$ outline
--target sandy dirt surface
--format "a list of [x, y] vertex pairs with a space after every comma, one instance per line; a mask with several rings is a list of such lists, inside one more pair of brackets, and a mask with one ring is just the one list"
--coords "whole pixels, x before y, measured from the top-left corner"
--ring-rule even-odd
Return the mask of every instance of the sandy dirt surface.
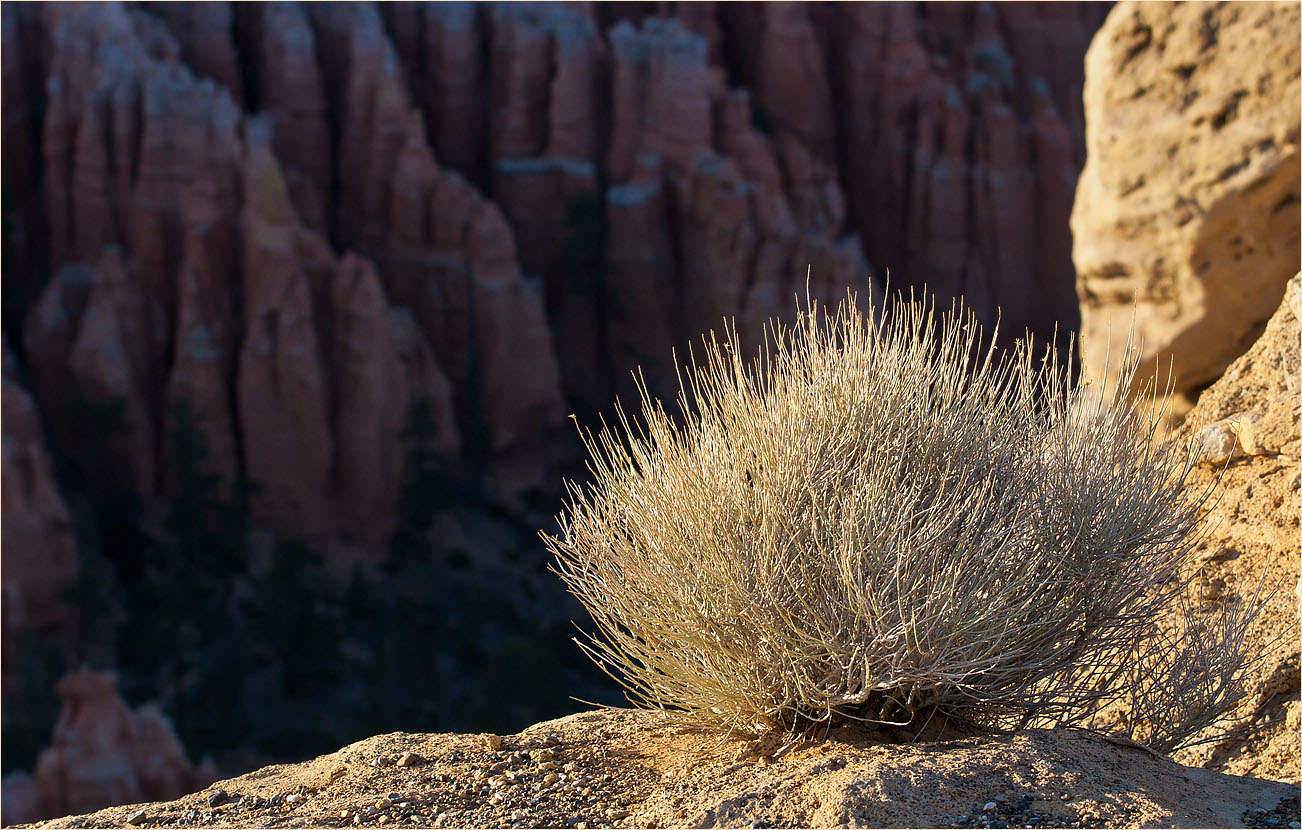
[[700, 827], [848, 826], [1003, 827], [1224, 827], [1261, 826], [1264, 814], [1286, 828], [1296, 817], [1296, 788], [1285, 784], [1185, 767], [1144, 750], [1083, 732], [1034, 730], [1013, 736], [968, 738], [928, 744], [900, 744], [860, 727], [844, 728], [790, 748], [708, 734], [668, 722], [657, 712], [603, 709], [538, 724], [515, 736], [393, 734], [374, 737], [302, 764], [273, 766], [213, 785], [207, 790], [172, 802], [112, 808], [35, 825], [45, 827], [304, 826]]

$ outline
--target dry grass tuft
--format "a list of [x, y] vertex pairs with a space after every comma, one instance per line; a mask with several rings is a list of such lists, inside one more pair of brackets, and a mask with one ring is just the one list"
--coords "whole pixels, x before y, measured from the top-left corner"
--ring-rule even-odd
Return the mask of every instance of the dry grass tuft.
[[[1036, 361], [1025, 343], [1004, 357], [982, 346], [982, 333], [971, 313], [900, 300], [865, 321], [850, 298], [833, 312], [802, 310], [794, 327], [775, 327], [754, 361], [741, 360], [733, 328], [722, 345], [712, 334], [683, 377], [677, 417], [642, 390], [640, 419], [618, 409], [618, 424], [585, 435], [593, 481], [571, 486], [558, 537], [546, 537], [560, 576], [591, 613], [600, 633], [582, 646], [640, 705], [666, 709], [689, 721], [745, 734], [802, 730], [848, 718], [920, 728], [938, 715], [996, 728], [1085, 724], [1100, 707], [1122, 701], [1153, 747], [1168, 752], [1241, 698], [1243, 614], [1215, 620], [1181, 612], [1200, 504], [1182, 488], [1195, 456], [1130, 401], [1135, 359], [1128, 353], [1119, 385], [1105, 390], [1073, 385], [1055, 356]], [[1145, 682], [1152, 672], [1171, 682]]]

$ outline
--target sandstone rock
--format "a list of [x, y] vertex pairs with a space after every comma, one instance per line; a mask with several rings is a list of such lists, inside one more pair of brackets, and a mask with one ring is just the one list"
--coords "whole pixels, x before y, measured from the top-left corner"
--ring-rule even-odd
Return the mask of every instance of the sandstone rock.
[[[718, 11], [729, 37], [728, 41], [743, 62], [742, 72], [763, 110], [762, 120], [771, 129], [778, 126], [792, 135], [815, 157], [829, 161], [835, 158], [836, 124], [837, 113], [833, 97], [832, 80], [828, 72], [825, 45], [826, 21], [821, 19], [820, 8], [803, 4], [780, 4], [745, 6], [723, 4]], [[691, 31], [699, 31], [688, 22]]]
[[302, 5], [288, 3], [235, 4], [236, 21], [253, 48], [245, 60], [257, 84], [251, 91], [262, 110], [275, 114], [271, 124], [273, 149], [280, 163], [291, 199], [300, 218], [307, 227], [321, 233], [328, 232], [331, 208], [332, 158], [332, 138], [323, 82], [317, 59], [316, 38]]
[[330, 422], [330, 378], [323, 358], [329, 349], [319, 341], [314, 291], [324, 293], [334, 262], [326, 243], [299, 223], [276, 163], [265, 140], [252, 144], [245, 169], [243, 227], [246, 331], [240, 352], [236, 386], [240, 430], [244, 436], [246, 473], [261, 486], [251, 506], [255, 517], [311, 538], [323, 538], [333, 531], [334, 515], [328, 500], [335, 447]]
[[607, 166], [611, 179], [618, 184], [630, 179], [636, 158], [644, 154], [660, 156], [671, 173], [684, 173], [711, 143], [710, 99], [718, 81], [711, 73], [707, 60], [707, 42], [684, 29], [677, 20], [646, 19], [640, 30], [624, 21], [608, 32], [614, 73], [611, 81], [612, 121]]
[[[791, 313], [810, 265], [814, 266], [811, 297], [838, 300], [847, 288], [866, 288], [869, 270], [856, 238], [844, 236], [843, 200], [830, 168], [792, 139], [766, 139], [744, 116], [749, 98], [726, 91], [721, 77], [706, 63], [706, 41], [674, 23], [645, 20], [639, 29], [623, 22], [611, 31], [613, 123], [608, 164], [615, 186], [608, 193], [606, 261], [622, 271], [607, 275], [609, 341], [618, 354], [636, 353], [657, 391], [674, 377], [671, 356], [653, 357], [665, 340], [680, 349], [735, 316], [745, 343], [756, 344], [768, 319]], [[656, 257], [646, 250], [647, 241], [668, 238], [674, 257]], [[693, 122], [707, 112], [713, 117], [709, 132], [693, 130]], [[638, 225], [625, 231], [614, 223], [635, 219]], [[646, 216], [650, 208], [666, 211], [663, 219]], [[635, 325], [626, 322], [633, 312], [642, 319]], [[648, 329], [646, 338], [627, 328]], [[628, 365], [614, 361], [616, 372]], [[668, 319], [652, 322], [658, 312]]]
[[[85, 398], [122, 401], [131, 431], [119, 447], [131, 470], [130, 488], [147, 497], [157, 485], [159, 442], [168, 378], [174, 328], [173, 309], [191, 313], [193, 299], [177, 298], [175, 272], [207, 269], [226, 285], [235, 264], [231, 228], [238, 205], [238, 112], [225, 89], [194, 78], [179, 62], [180, 48], [159, 18], [114, 5], [82, 10], [55, 9], [42, 18], [52, 43], [48, 64], [50, 100], [42, 137], [45, 160], [53, 172], [47, 184], [51, 258], [63, 274], [80, 274], [78, 263], [98, 263], [86, 291], [66, 279], [48, 288], [24, 342], [37, 395], [57, 412], [71, 391]], [[217, 441], [218, 464], [233, 468], [230, 442]], [[187, 244], [208, 240], [197, 250], [186, 250]]]
[[599, 338], [603, 323], [598, 291], [602, 251], [602, 216], [596, 168], [591, 163], [570, 158], [543, 156], [525, 159], [504, 159], [497, 164], [495, 193], [505, 215], [515, 232], [521, 269], [529, 275], [546, 276], [543, 282], [543, 296], [548, 320], [586, 320], [590, 324], [550, 327], [565, 397], [588, 406], [602, 406], [608, 394]]
[[1276, 307], [1299, 263], [1299, 7], [1284, 3], [1238, 6], [1119, 3], [1090, 47], [1086, 66], [1087, 162], [1078, 186], [1072, 221], [1082, 318], [1083, 371], [1099, 376], [1107, 344], [1123, 342], [1133, 316], [1147, 376], [1164, 374], [1168, 358], [1174, 360], [1175, 392], [1197, 390], [1219, 376], [1234, 358], [1246, 350]]
[[1295, 398], [1302, 393], [1302, 350], [1297, 341], [1297, 328], [1302, 310], [1302, 274], [1297, 274], [1287, 282], [1283, 300], [1253, 347], [1228, 367], [1217, 382], [1200, 396], [1197, 406], [1185, 420], [1191, 429], [1244, 412], [1264, 412], [1275, 400]]
[[[654, 376], [672, 379], [671, 352], [733, 314], [751, 338], [772, 315], [788, 312], [812, 263], [815, 294], [867, 285], [862, 236], [905, 283], [921, 280], [974, 296], [978, 307], [1020, 303], [1014, 314], [1062, 317], [1050, 299], [1056, 235], [1042, 228], [1025, 234], [1041, 243], [1035, 255], [1019, 254], [1008, 241], [1051, 206], [1065, 204], [1080, 144], [1071, 132], [1073, 97], [1053, 43], [1082, 41], [1090, 14], [1068, 10], [861, 9], [695, 5], [671, 10], [671, 19], [647, 19], [647, 8], [437, 5], [61, 7], [6, 13], [6, 34], [45, 45], [7, 52], [6, 137], [22, 152], [19, 114], [47, 113], [28, 155], [42, 153], [47, 234], [31, 222], [34, 256], [47, 249], [54, 272], [100, 262], [108, 245], [119, 245], [127, 284], [158, 307], [115, 323], [130, 359], [134, 419], [153, 424], [153, 479], [165, 479], [164, 438], [176, 403], [185, 400], [200, 415], [214, 469], [225, 478], [248, 472], [233, 437], [249, 426], [240, 396], [250, 394], [240, 332], [265, 345], [264, 322], [245, 319], [247, 137], [264, 130], [297, 225], [319, 239], [280, 262], [303, 256], [318, 373], [313, 396], [334, 401], [331, 287], [337, 256], [351, 249], [371, 262], [388, 304], [409, 307], [450, 385], [462, 458], [506, 469], [512, 455], [533, 459], [499, 480], [538, 481], [548, 433], [569, 409], [598, 409], [638, 362]], [[46, 322], [21, 339], [41, 407], [72, 386], [67, 363], [89, 296], [66, 278], [50, 288], [40, 272], [12, 295], [43, 293], [39, 315], [20, 302], [29, 323]], [[302, 470], [283, 469], [272, 491], [295, 490], [331, 502], [339, 476], [316, 440]], [[263, 511], [294, 530], [331, 509]], [[340, 438], [330, 407], [314, 430]], [[1047, 41], [1036, 48], [1009, 41], [1014, 29]], [[253, 434], [252, 445], [266, 447], [280, 437]], [[1033, 148], [1038, 167], [1023, 170]]]
[[48, 634], [67, 629], [75, 614], [64, 596], [77, 578], [79, 567], [69, 512], [56, 482], [37, 408], [19, 381], [15, 362], [6, 342], [3, 360], [3, 496], [3, 536], [5, 548], [3, 575], [4, 625], [4, 662], [8, 673], [18, 658], [16, 636], [21, 632]]
[[[642, 156], [629, 182], [609, 188], [605, 198], [606, 244], [603, 255], [602, 286], [606, 306], [607, 340], [612, 365], [619, 367], [638, 367], [654, 394], [671, 399], [677, 381], [671, 351], [679, 342], [675, 321], [678, 316], [677, 294], [667, 193], [658, 156]], [[614, 379], [615, 389], [626, 404], [636, 400], [628, 373], [620, 373]]]
[[381, 4], [395, 48], [408, 74], [409, 85], [424, 116], [427, 135], [439, 164], [468, 178], [476, 177], [481, 169], [487, 124], [483, 109], [482, 70], [486, 48], [478, 28], [478, 3], [448, 2], [433, 4]]
[[1200, 397], [1198, 405], [1187, 417], [1188, 427], [1197, 434], [1206, 448], [1204, 460], [1210, 463], [1223, 463], [1232, 456], [1284, 456], [1295, 460], [1299, 455], [1299, 410], [1302, 406], [1301, 374], [1302, 358], [1296, 334], [1298, 323], [1295, 308], [1302, 297], [1302, 273], [1288, 281], [1284, 300], [1255, 345], [1230, 366], [1224, 375]]
[[166, 25], [166, 31], [177, 40], [180, 50], [179, 56], [198, 76], [211, 78], [227, 90], [236, 103], [243, 103], [244, 95], [238, 55], [232, 38], [233, 20], [232, 5], [221, 3], [194, 4], [181, 2], [158, 2], [142, 8], [144, 12], [160, 18]]
[[540, 291], [520, 275], [512, 234], [499, 209], [458, 176], [440, 169], [431, 155], [421, 119], [413, 112], [397, 71], [396, 58], [373, 7], [336, 7], [312, 9], [312, 20], [323, 48], [338, 55], [336, 66], [325, 74], [338, 73], [345, 93], [334, 105], [341, 107], [339, 239], [375, 261], [388, 295], [414, 312], [455, 390], [459, 430], [468, 456], [487, 466], [496, 486], [517, 491], [540, 482], [546, 434], [560, 423], [564, 409]]
[[[1221, 451], [1193, 471], [1185, 485], [1191, 494], [1209, 494], [1206, 538], [1200, 539], [1201, 576], [1209, 582], [1222, 580], [1229, 603], [1259, 603], [1260, 611], [1247, 628], [1247, 650], [1258, 657], [1245, 679], [1249, 695], [1238, 714], [1251, 725], [1250, 731], [1218, 737], [1206, 747], [1186, 750], [1179, 760], [1233, 773], [1285, 778], [1296, 776], [1300, 741], [1289, 699], [1296, 699], [1299, 681], [1298, 605], [1293, 587], [1300, 584], [1298, 543], [1302, 513], [1297, 471], [1302, 435], [1298, 417], [1302, 404], [1302, 342], [1298, 314], [1302, 309], [1302, 276], [1289, 279], [1284, 299], [1256, 342], [1202, 395], [1179, 429], [1189, 436], [1219, 435]], [[1234, 458], [1226, 457], [1234, 445]]]
[[[961, 296], [988, 325], [1002, 308], [1001, 331], [1017, 337], [1027, 328], [1045, 339], [1059, 326], [1058, 343], [1063, 347], [1078, 318], [1076, 297], [1066, 286], [1072, 279], [1070, 239], [1060, 227], [1084, 153], [1080, 133], [1080, 70], [1065, 56], [1082, 52], [1105, 7], [1088, 4], [1056, 5], [984, 4], [932, 4], [919, 11], [896, 5], [844, 4], [829, 9], [822, 39], [832, 74], [838, 162], [852, 229], [861, 235], [866, 256], [898, 285], [923, 285], [943, 296]], [[777, 118], [779, 130], [799, 133], [798, 126]]]
[[72, 263], [58, 269], [26, 316], [23, 332], [22, 353], [26, 355], [33, 394], [44, 411], [53, 414], [57, 424], [59, 413], [63, 412], [72, 391], [72, 380], [67, 363], [83, 315], [90, 296], [94, 273], [93, 268], [81, 263]]
[[[234, 298], [221, 263], [233, 268], [232, 255], [238, 251], [237, 223], [231, 217], [218, 214], [205, 221], [197, 216], [189, 217], [184, 256], [177, 278], [178, 307], [170, 374], [167, 383], [164, 419], [165, 435], [170, 435], [178, 407], [185, 406], [196, 419], [196, 425], [206, 442], [208, 470], [230, 484], [239, 474], [240, 462], [231, 403], [236, 350]], [[172, 461], [164, 455], [165, 468]]]
[[405, 452], [403, 433], [414, 404], [422, 401], [430, 406], [434, 427], [434, 451], [453, 457], [460, 448], [450, 386], [413, 316], [406, 309], [391, 309], [370, 262], [350, 254], [339, 264], [332, 285], [333, 336], [331, 374], [335, 381], [334, 421], [336, 440], [334, 479], [345, 516], [345, 528], [377, 549], [382, 549], [393, 531], [394, 509], [403, 479]]
[[67, 355], [67, 366], [72, 382], [85, 401], [120, 405], [123, 417], [122, 433], [110, 436], [108, 440], [127, 468], [121, 480], [123, 485], [145, 498], [152, 496], [157, 488], [157, 425], [148, 403], [151, 391], [152, 344], [150, 340], [151, 322], [156, 313], [153, 299], [128, 277], [119, 248], [109, 246], [93, 274], [91, 291], [74, 340]]
[[19, 821], [31, 821], [72, 812], [87, 811], [110, 805], [174, 798], [206, 785], [189, 762], [174, 732], [155, 705], [130, 711], [115, 690], [116, 679], [112, 674], [83, 670], [63, 676], [57, 688], [63, 703], [50, 746], [41, 752], [33, 778], [40, 801], [40, 814], [24, 816]]

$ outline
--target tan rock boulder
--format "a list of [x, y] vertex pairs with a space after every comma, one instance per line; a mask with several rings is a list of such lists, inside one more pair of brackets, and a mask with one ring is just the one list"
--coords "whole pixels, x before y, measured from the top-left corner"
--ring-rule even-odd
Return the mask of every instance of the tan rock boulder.
[[1172, 359], [1176, 391], [1197, 390], [1216, 379], [1254, 341], [1283, 296], [1285, 283], [1297, 272], [1300, 254], [1299, 213], [1299, 40], [1301, 11], [1295, 3], [1226, 4], [1125, 3], [1116, 5], [1090, 47], [1086, 64], [1087, 163], [1079, 181], [1071, 222], [1082, 314], [1081, 344], [1086, 375], [1101, 376], [1109, 342], [1115, 353], [1126, 338], [1133, 313], [1135, 333], [1142, 341], [1142, 373], [1162, 375]]

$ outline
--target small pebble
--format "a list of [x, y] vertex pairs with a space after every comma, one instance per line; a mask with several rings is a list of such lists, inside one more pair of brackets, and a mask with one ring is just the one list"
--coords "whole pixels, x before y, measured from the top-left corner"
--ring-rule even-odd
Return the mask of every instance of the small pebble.
[[550, 786], [559, 781], [560, 776], [553, 772], [549, 772], [543, 777], [542, 783], [546, 786]]
[[382, 825], [390, 822], [391, 818], [386, 814], [381, 816], [377, 819], [377, 823]]
[[997, 807], [996, 802], [990, 801], [986, 802], [983, 808], [983, 811], [988, 812], [994, 811]]
[[127, 823], [133, 826], [139, 826], [144, 824], [146, 820], [146, 813], [143, 809], [130, 813], [127, 819]]
[[610, 820], [620, 820], [627, 817], [630, 813], [627, 809], [618, 809], [611, 812], [609, 815]]
[[348, 770], [347, 766], [341, 765], [333, 769], [330, 774], [330, 781], [332, 782], [337, 780], [347, 774]]
[[482, 737], [483, 744], [491, 751], [497, 751], [501, 749], [502, 745], [502, 739], [500, 736], [492, 734], [487, 734]]
[[397, 763], [399, 767], [405, 768], [417, 766], [423, 763], [423, 758], [417, 754], [411, 751], [403, 753]]
[[292, 793], [287, 795], [285, 799], [286, 803], [295, 804], [299, 802], [303, 799], [302, 795], [296, 793]]
[[210, 807], [216, 807], [226, 802], [229, 797], [226, 791], [218, 789], [208, 794], [207, 798], [207, 802]]
[[1060, 801], [1066, 802], [1070, 801], [1072, 797], [1069, 793], [1063, 793], [1060, 797]]
[[352, 817], [352, 815], [349, 810], [344, 809], [339, 812], [339, 817], [346, 820]]

